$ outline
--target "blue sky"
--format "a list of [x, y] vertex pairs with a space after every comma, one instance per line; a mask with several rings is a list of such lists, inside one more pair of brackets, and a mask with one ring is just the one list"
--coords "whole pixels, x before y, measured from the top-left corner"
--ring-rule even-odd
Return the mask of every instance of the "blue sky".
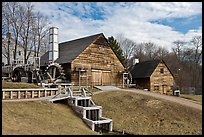
[[184, 34], [188, 32], [189, 30], [196, 29], [200, 29], [198, 28], [202, 26], [202, 15], [200, 14], [196, 15], [195, 15], [191, 17], [185, 18], [180, 18], [164, 19], [160, 20], [152, 21], [152, 23], [156, 23], [161, 24], [172, 27], [175, 31], [178, 31]]
[[198, 35], [202, 35], [202, 2], [134, 2], [51, 2], [47, 3], [43, 2], [34, 2], [34, 8], [38, 11], [49, 17], [49, 18], [52, 23], [52, 25], [58, 27], [59, 29], [60, 42], [66, 41], [102, 32], [107, 37], [113, 36], [117, 38], [121, 36], [128, 38], [138, 43], [143, 42], [148, 42], [150, 41], [156, 43], [157, 45], [171, 49], [173, 42], [177, 40], [190, 41], [194, 36]]

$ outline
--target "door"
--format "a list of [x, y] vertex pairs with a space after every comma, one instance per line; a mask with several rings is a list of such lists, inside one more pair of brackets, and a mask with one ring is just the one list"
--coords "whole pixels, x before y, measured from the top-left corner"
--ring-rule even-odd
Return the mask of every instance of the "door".
[[167, 86], [166, 85], [162, 85], [162, 88], [163, 94], [166, 94], [167, 90]]
[[111, 85], [111, 71], [102, 71], [102, 85]]
[[102, 71], [100, 70], [93, 70], [92, 68], [92, 85], [102, 85]]

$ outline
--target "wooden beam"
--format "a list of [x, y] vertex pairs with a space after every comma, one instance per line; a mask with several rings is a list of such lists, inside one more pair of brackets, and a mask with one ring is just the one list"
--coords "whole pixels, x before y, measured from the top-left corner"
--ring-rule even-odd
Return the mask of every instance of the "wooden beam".
[[18, 99], [20, 99], [20, 98], [21, 94], [20, 96], [20, 91], [18, 91]]

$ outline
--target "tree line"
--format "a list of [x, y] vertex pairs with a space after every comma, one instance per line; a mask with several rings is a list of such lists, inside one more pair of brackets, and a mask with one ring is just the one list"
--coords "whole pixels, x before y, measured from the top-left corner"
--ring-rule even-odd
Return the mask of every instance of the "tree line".
[[133, 65], [134, 67], [134, 60], [137, 59], [141, 62], [149, 60], [156, 60], [154, 59], [164, 60], [171, 71], [175, 79], [175, 82], [178, 88], [181, 89], [187, 87], [194, 87], [197, 91], [201, 93], [202, 91], [202, 36], [197, 36], [193, 37], [191, 41], [187, 42], [182, 41], [178, 40], [172, 43], [173, 44], [171, 50], [167, 50], [167, 49], [156, 44], [152, 42], [137, 43], [127, 38], [120, 34], [117, 38], [112, 37], [114, 36], [108, 37], [109, 44], [114, 51], [119, 59], [123, 64], [126, 68], [128, 71]]
[[48, 44], [48, 38], [47, 36], [48, 30], [50, 26], [50, 22], [47, 17], [42, 14], [39, 12], [34, 10], [34, 5], [30, 2], [3, 2], [2, 5], [2, 36], [6, 36], [5, 40], [3, 41], [2, 42], [2, 52], [3, 56], [7, 59], [7, 64], [10, 65], [11, 63], [11, 59], [16, 60], [18, 48], [21, 47], [23, 50], [23, 59], [25, 64], [27, 64], [27, 62], [32, 52], [33, 52], [34, 56], [34, 57], [38, 57], [40, 52], [44, 50], [47, 50]]

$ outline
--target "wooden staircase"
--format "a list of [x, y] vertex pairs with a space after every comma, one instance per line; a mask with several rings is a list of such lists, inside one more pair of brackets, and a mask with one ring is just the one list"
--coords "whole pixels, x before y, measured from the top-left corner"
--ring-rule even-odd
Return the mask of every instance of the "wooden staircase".
[[67, 90], [62, 92], [61, 92], [58, 94], [49, 99], [50, 102], [59, 101], [57, 100], [62, 100], [66, 99], [67, 100], [67, 104], [72, 107], [72, 108], [83, 120], [93, 131], [100, 132], [107, 132], [112, 131], [112, 120], [108, 118], [104, 117], [102, 117], [102, 107], [95, 104], [91, 98], [92, 93], [87, 90], [89, 89], [83, 88], [78, 91], [72, 91], [70, 87], [69, 87], [65, 89]]

